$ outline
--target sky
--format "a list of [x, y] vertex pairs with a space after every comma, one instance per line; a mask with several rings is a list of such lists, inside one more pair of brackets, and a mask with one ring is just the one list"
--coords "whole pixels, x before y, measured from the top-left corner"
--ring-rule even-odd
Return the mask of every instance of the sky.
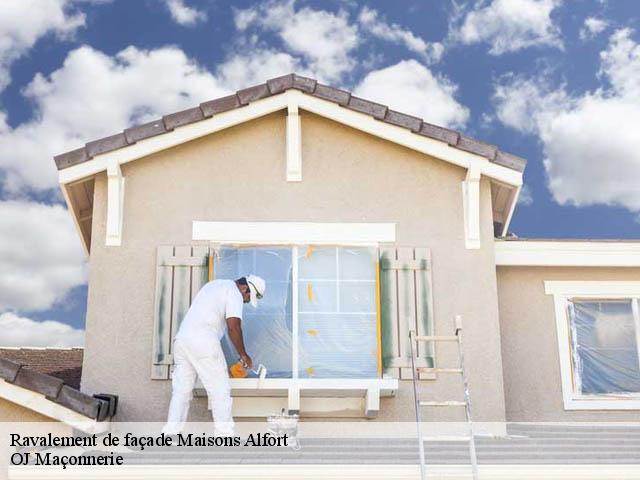
[[640, 239], [640, 36], [640, 3], [636, 0], [405, 0], [401, 1], [301, 0], [234, 1], [208, 0], [0, 0], [0, 346], [74, 346], [83, 344], [87, 289], [87, 264], [77, 233], [62, 198], [52, 157], [86, 142], [290, 72], [306, 75], [439, 125], [454, 128], [528, 160], [525, 183], [511, 226], [512, 233], [525, 238]]

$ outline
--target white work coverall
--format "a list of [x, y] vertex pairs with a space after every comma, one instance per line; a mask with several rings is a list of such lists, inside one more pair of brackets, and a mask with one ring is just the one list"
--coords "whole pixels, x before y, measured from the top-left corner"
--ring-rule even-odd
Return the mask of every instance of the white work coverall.
[[226, 330], [226, 319], [233, 317], [242, 318], [243, 298], [234, 280], [219, 279], [209, 282], [198, 292], [182, 322], [173, 344], [173, 356], [175, 365], [172, 378], [172, 396], [169, 408], [167, 423], [163, 429], [164, 433], [171, 435], [181, 431], [187, 419], [189, 407], [197, 377], [199, 377], [207, 392], [215, 425], [216, 435], [233, 435], [232, 403], [227, 365], [220, 342]]

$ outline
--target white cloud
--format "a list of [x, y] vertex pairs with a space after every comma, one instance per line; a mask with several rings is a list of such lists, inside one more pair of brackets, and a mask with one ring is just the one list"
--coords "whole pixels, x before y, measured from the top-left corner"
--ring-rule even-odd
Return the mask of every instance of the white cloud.
[[0, 347], [55, 347], [59, 348], [83, 346], [84, 342], [84, 330], [76, 329], [66, 324], [56, 321], [44, 321], [40, 322], [19, 316], [11, 312], [6, 312], [0, 315]]
[[347, 13], [343, 11], [336, 13], [304, 7], [296, 10], [294, 0], [269, 1], [247, 9], [235, 11], [234, 17], [236, 28], [241, 31], [245, 31], [253, 27], [266, 31], [274, 32], [279, 36], [287, 50], [296, 55], [301, 55], [307, 63], [308, 68], [319, 79], [330, 82], [340, 80], [344, 74], [352, 69], [355, 63], [350, 54], [359, 45], [358, 27], [349, 23]]
[[81, 245], [70, 215], [64, 208], [58, 205], [49, 205], [26, 201], [0, 201], [0, 312], [7, 310], [42, 311], [50, 308], [65, 297], [70, 290], [86, 283], [86, 265]]
[[522, 206], [529, 206], [534, 203], [533, 202], [533, 197], [531, 189], [528, 185], [524, 184], [522, 188], [519, 195], [517, 203]]
[[0, 167], [6, 175], [4, 186], [9, 191], [18, 192], [26, 187], [41, 190], [57, 188], [57, 177], [52, 156], [80, 146], [87, 141], [111, 134], [132, 124], [147, 121], [165, 113], [173, 112], [228, 93], [211, 73], [200, 67], [186, 56], [182, 50], [172, 47], [148, 51], [130, 47], [111, 57], [85, 45], [69, 53], [62, 67], [47, 77], [38, 74], [24, 90], [24, 94], [35, 106], [34, 119], [13, 128], [0, 128]]
[[526, 79], [514, 76], [508, 77], [497, 86], [494, 97], [498, 118], [505, 124], [521, 131], [536, 134], [543, 145], [545, 157], [544, 164], [548, 178], [549, 188], [558, 203], [581, 206], [599, 204], [622, 206], [636, 212], [640, 211], [640, 129], [640, 46], [631, 37], [632, 31], [624, 28], [611, 35], [608, 48], [601, 53], [600, 76], [604, 85], [597, 90], [579, 95], [570, 95], [564, 85], [553, 89], [545, 79]]
[[432, 62], [438, 62], [443, 54], [444, 48], [440, 42], [429, 43], [414, 34], [409, 30], [404, 28], [397, 24], [389, 24], [385, 19], [380, 17], [379, 12], [366, 6], [361, 9], [358, 19], [363, 28], [375, 37], [395, 43], [402, 44], [409, 50], [419, 54], [425, 60]]
[[175, 22], [183, 26], [193, 26], [199, 22], [206, 21], [207, 17], [206, 12], [197, 9], [189, 6], [184, 3], [184, 0], [166, 0], [166, 3], [172, 17]]
[[610, 37], [610, 41], [608, 49], [600, 53], [601, 63], [601, 67], [599, 75], [609, 80], [612, 86], [612, 91], [621, 97], [629, 99], [634, 105], [638, 106], [640, 101], [640, 45], [631, 38], [633, 31], [629, 29], [622, 29], [617, 31]]
[[302, 65], [299, 59], [287, 53], [257, 47], [251, 49], [250, 55], [242, 54], [237, 54], [227, 59], [217, 70], [218, 77], [223, 84], [231, 89], [235, 90], [263, 82], [268, 79], [276, 77], [293, 72], [303, 74], [307, 71]]
[[534, 134], [538, 132], [539, 126], [552, 120], [552, 117], [565, 108], [569, 100], [564, 88], [553, 90], [544, 75], [533, 80], [507, 73], [495, 86], [493, 100], [497, 107], [497, 117], [503, 124], [526, 133]]
[[551, 15], [554, 9], [561, 4], [561, 0], [494, 0], [490, 2], [482, 0], [476, 3], [473, 9], [464, 16], [461, 25], [453, 28], [452, 37], [464, 44], [471, 44], [483, 42], [489, 43], [491, 47], [489, 53], [493, 55], [498, 55], [534, 46], [549, 46], [562, 48], [559, 29], [553, 22]]
[[354, 94], [385, 104], [396, 110], [421, 117], [430, 122], [438, 125], [452, 127], [462, 127], [469, 118], [469, 110], [455, 99], [457, 86], [445, 77], [435, 75], [425, 66], [414, 60], [404, 60], [392, 66], [368, 73], [354, 90]]
[[74, 0], [2, 0], [0, 4], [0, 92], [10, 83], [10, 67], [13, 62], [25, 54], [39, 39], [48, 34], [54, 34], [60, 37], [64, 37], [70, 35], [85, 24], [85, 14], [73, 10]]
[[580, 39], [585, 40], [589, 39], [594, 37], [605, 30], [609, 26], [608, 21], [594, 17], [589, 17], [585, 19], [584, 24], [579, 33]]

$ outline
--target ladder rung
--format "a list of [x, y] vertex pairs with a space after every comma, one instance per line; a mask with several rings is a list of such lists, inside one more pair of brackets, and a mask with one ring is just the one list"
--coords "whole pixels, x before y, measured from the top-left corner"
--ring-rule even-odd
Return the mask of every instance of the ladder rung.
[[416, 341], [428, 342], [447, 341], [453, 341], [457, 342], [459, 337], [455, 336], [415, 336], [414, 339]]
[[444, 407], [449, 406], [466, 406], [466, 402], [464, 401], [420, 401], [419, 404], [421, 406]]
[[444, 435], [439, 436], [422, 436], [423, 441], [435, 442], [439, 442], [464, 441], [470, 442], [472, 437], [468, 436]]
[[417, 367], [417, 371], [424, 373], [452, 373], [461, 374], [463, 373], [461, 368], [441, 368], [421, 367]]

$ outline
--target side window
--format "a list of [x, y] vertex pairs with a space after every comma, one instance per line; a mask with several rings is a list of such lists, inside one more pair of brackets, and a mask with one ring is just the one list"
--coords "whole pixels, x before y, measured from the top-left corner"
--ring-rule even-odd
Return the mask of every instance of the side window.
[[638, 325], [634, 315], [632, 299], [612, 300], [585, 300], [575, 299], [568, 302], [568, 307], [573, 365], [573, 376], [575, 393], [583, 395], [611, 395], [640, 393], [640, 367], [637, 342], [638, 334]]

